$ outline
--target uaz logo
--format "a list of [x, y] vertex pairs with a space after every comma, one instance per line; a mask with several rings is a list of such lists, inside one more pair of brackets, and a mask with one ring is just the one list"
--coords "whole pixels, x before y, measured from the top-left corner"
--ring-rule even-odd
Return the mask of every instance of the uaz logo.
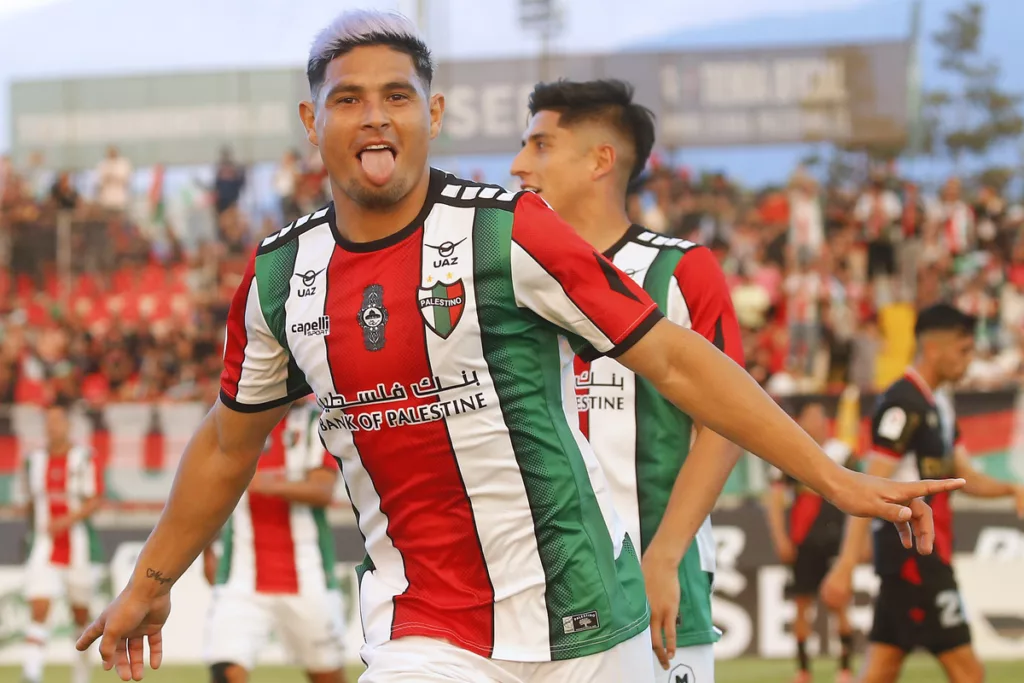
[[311, 269], [303, 273], [295, 273], [293, 276], [301, 278], [302, 288], [298, 290], [298, 297], [306, 297], [315, 294], [316, 290], [314, 285], [316, 277], [325, 271], [327, 269], [322, 269], [319, 271], [314, 271]]
[[436, 246], [427, 244], [426, 246], [437, 251], [440, 258], [432, 262], [435, 268], [453, 265], [457, 265], [458, 261], [458, 257], [454, 255], [455, 248], [467, 239], [465, 238], [457, 242], [446, 241], [441, 244]]

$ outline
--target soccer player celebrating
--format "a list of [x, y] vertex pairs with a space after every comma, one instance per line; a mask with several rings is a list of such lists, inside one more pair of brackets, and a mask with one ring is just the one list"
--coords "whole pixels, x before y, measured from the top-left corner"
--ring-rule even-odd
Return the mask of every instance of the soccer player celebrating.
[[246, 683], [273, 625], [312, 683], [339, 683], [343, 682], [342, 605], [334, 570], [335, 560], [333, 540], [324, 510], [333, 498], [338, 469], [333, 457], [322, 449], [317, 432], [317, 413], [307, 401], [298, 401], [272, 432], [251, 483], [222, 532], [223, 551], [218, 565], [211, 545], [205, 551], [207, 579], [216, 586], [207, 628], [205, 659], [210, 666], [212, 683]]
[[[817, 597], [819, 587], [839, 549], [842, 539], [844, 518], [841, 512], [814, 492], [773, 468], [771, 474], [773, 482], [766, 502], [770, 532], [778, 556], [786, 565], [791, 565], [793, 574], [790, 592], [797, 607], [793, 630], [797, 645], [798, 674], [795, 683], [807, 683], [812, 680], [806, 644], [812, 630], [811, 609]], [[851, 448], [842, 441], [828, 436], [827, 416], [821, 403], [809, 402], [800, 411], [798, 422], [832, 460], [849, 467], [852, 456]], [[841, 650], [837, 683], [849, 683], [852, 679], [850, 661], [852, 650], [852, 632], [845, 604], [835, 611]], [[785, 518], [787, 498], [790, 488], [796, 492], [789, 516], [788, 534]]]
[[[27, 454], [24, 473], [29, 511], [31, 546], [26, 566], [25, 596], [30, 608], [31, 622], [27, 628], [23, 679], [29, 683], [39, 683], [42, 679], [48, 631], [46, 625], [52, 600], [64, 594], [69, 602], [76, 627], [83, 630], [89, 622], [89, 605], [95, 586], [93, 566], [98, 550], [89, 519], [101, 504], [103, 474], [93, 458], [90, 449], [75, 445], [71, 439], [68, 408], [56, 402], [45, 409], [45, 447]], [[76, 652], [72, 662], [72, 683], [86, 683], [90, 677], [88, 652]]]
[[365, 636], [363, 683], [486, 680], [621, 682], [652, 680], [648, 610], [639, 562], [614, 510], [601, 469], [578, 429], [572, 373], [573, 348], [616, 357], [698, 421], [790, 473], [853, 514], [883, 517], [898, 523], [907, 545], [914, 526], [921, 550], [931, 550], [931, 510], [917, 497], [960, 487], [961, 481], [899, 483], [861, 475], [836, 466], [739, 367], [700, 335], [666, 321], [643, 289], [584, 242], [538, 197], [462, 180], [428, 167], [429, 142], [441, 132], [444, 96], [430, 93], [433, 68], [429, 51], [408, 19], [391, 13], [344, 13], [314, 40], [307, 69], [312, 98], [299, 106], [309, 141], [318, 147], [331, 181], [333, 202], [264, 239], [253, 256], [230, 310], [221, 395], [182, 455], [174, 487], [127, 586], [78, 641], [82, 648], [101, 636], [100, 655], [125, 680], [143, 676], [143, 639], [149, 641], [151, 665], [160, 665], [170, 589], [230, 515], [252, 476], [265, 439], [293, 401], [312, 392], [323, 410], [318, 427], [326, 448], [337, 457], [368, 553], [361, 570], [360, 603]]
[[[639, 541], [652, 616], [652, 641], [662, 669], [656, 680], [672, 683], [688, 672], [694, 681], [714, 681], [713, 643], [721, 638], [711, 619], [711, 595], [716, 553], [709, 514], [741, 451], [679, 410], [649, 382], [611, 358], [576, 358], [575, 379], [581, 431], [588, 438], [610, 484], [616, 511], [623, 519], [630, 538]], [[585, 82], [560, 81], [536, 86], [528, 103], [531, 117], [522, 148], [511, 168], [524, 187], [537, 193], [592, 246], [632, 278], [657, 304], [668, 320], [699, 333], [743, 367], [743, 355], [739, 327], [723, 273], [709, 249], [687, 241], [666, 238], [629, 222], [625, 210], [627, 184], [645, 168], [656, 135], [652, 112], [633, 101], [632, 86], [617, 80], [597, 80]]]
[[[1018, 514], [1024, 515], [1024, 487], [999, 481], [973, 469], [968, 452], [961, 446], [952, 401], [944, 386], [958, 381], [967, 369], [974, 347], [975, 320], [948, 304], [938, 304], [920, 311], [915, 325], [918, 353], [913, 366], [880, 396], [872, 421], [872, 449], [867, 471], [874, 476], [910, 479], [921, 477], [959, 477], [966, 480], [965, 494], [988, 498], [1015, 496]], [[952, 515], [948, 492], [938, 492], [929, 500], [934, 512], [936, 554], [920, 558], [910, 552], [882, 525], [874, 530], [874, 565], [881, 580], [861, 681], [865, 683], [891, 683], [897, 680], [906, 654], [921, 646], [937, 658], [951, 683], [974, 683], [984, 680], [984, 669], [971, 645], [971, 636], [952, 567]], [[861, 555], [869, 523], [854, 518], [849, 521], [840, 554], [821, 587], [822, 597], [833, 608], [848, 604], [851, 597], [851, 575]]]

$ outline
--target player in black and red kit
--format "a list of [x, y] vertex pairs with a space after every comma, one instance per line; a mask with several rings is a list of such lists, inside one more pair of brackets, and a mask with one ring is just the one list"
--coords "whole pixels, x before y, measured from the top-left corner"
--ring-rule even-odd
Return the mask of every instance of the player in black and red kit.
[[[975, 470], [961, 444], [951, 397], [943, 386], [957, 382], [965, 372], [973, 352], [975, 319], [946, 304], [938, 304], [920, 312], [914, 329], [919, 351], [913, 366], [880, 397], [872, 419], [872, 447], [867, 472], [903, 480], [922, 478], [964, 478], [967, 483], [963, 490], [970, 495], [989, 498], [1015, 496], [1018, 514], [1024, 514], [1024, 486], [999, 481]], [[925, 557], [906, 552], [898, 536], [881, 527], [874, 527], [875, 567], [881, 581], [861, 681], [865, 683], [891, 683], [898, 679], [904, 657], [919, 646], [936, 656], [951, 683], [976, 683], [984, 680], [984, 669], [971, 644], [971, 635], [952, 566], [952, 515], [948, 492], [929, 497], [935, 520], [935, 553]], [[858, 561], [869, 524], [850, 519], [840, 555], [821, 588], [822, 598], [832, 607], [850, 603], [852, 571]]]
[[[817, 598], [818, 590], [840, 548], [845, 517], [841, 511], [812, 490], [773, 467], [770, 473], [772, 486], [766, 501], [769, 526], [776, 552], [781, 561], [792, 567], [792, 581], [786, 592], [793, 598], [796, 608], [793, 633], [797, 643], [798, 673], [794, 683], [807, 683], [812, 680], [806, 644], [812, 630], [812, 608]], [[829, 437], [827, 416], [821, 402], [807, 402], [799, 411], [798, 422], [832, 460], [847, 467], [851, 466], [853, 450], [840, 439]], [[852, 650], [852, 633], [846, 606], [835, 612], [840, 648], [838, 683], [847, 683], [852, 680], [850, 661]], [[789, 507], [788, 524], [786, 517], [787, 500], [792, 492], [792, 503]]]

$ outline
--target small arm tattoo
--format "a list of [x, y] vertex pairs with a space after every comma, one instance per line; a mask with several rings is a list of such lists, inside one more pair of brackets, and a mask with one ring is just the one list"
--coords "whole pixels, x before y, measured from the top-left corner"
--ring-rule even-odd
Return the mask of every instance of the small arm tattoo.
[[172, 579], [163, 575], [161, 571], [154, 570], [150, 568], [147, 568], [146, 573], [146, 577], [152, 579], [156, 581], [162, 585], [168, 583], [172, 581]]

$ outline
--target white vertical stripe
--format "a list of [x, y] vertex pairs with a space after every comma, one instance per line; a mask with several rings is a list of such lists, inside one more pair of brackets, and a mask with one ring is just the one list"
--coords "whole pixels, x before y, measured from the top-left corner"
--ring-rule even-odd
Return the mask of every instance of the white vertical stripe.
[[579, 414], [576, 407], [574, 364], [574, 352], [566, 339], [559, 337], [559, 352], [561, 367], [561, 390], [563, 411], [584, 461], [590, 482], [612, 541], [614, 555], [617, 559], [622, 549], [623, 535], [629, 530], [622, 515], [618, 513], [618, 504], [610, 482], [606, 464], [602, 463], [591, 444], [587, 440], [579, 429]]
[[244, 313], [247, 342], [245, 346], [236, 399], [239, 403], [256, 405], [280, 399], [287, 394], [287, 373], [288, 359], [279, 343], [272, 335], [261, 311], [259, 292], [255, 276], [251, 282]]
[[31, 567], [34, 563], [48, 563], [52, 552], [52, 538], [45, 532], [50, 522], [49, 505], [46, 486], [48, 455], [44, 449], [38, 449], [29, 454], [28, 485], [34, 510], [34, 524], [33, 543], [29, 562]]
[[689, 309], [683, 296], [676, 277], [673, 275], [670, 279], [669, 286], [669, 290], [667, 294], [667, 309], [665, 313], [668, 320], [688, 329], [692, 329], [692, 322]]
[[[289, 519], [294, 549], [294, 556], [299, 592], [305, 594], [323, 592], [326, 586], [326, 579], [323, 567], [323, 561], [318, 542], [318, 533], [311, 506], [294, 503], [289, 506]], [[304, 481], [313, 467], [311, 463], [311, 435], [313, 431], [309, 410], [301, 406], [290, 411], [286, 418], [288, 431], [298, 433], [299, 437], [294, 445], [285, 444], [285, 460], [286, 476], [289, 481]], [[319, 438], [316, 442], [319, 451]]]
[[256, 561], [254, 547], [254, 532], [250, 513], [248, 492], [243, 494], [232, 516], [232, 540], [230, 574], [226, 583], [232, 589], [248, 593], [255, 592]]
[[[408, 586], [403, 558], [386, 533], [388, 520], [380, 508], [380, 499], [367, 472], [363, 466], [353, 442], [351, 432], [336, 428], [321, 432], [328, 449], [340, 459], [342, 470], [354, 507], [358, 510], [360, 530], [365, 539], [365, 548], [378, 568], [363, 575], [360, 591], [360, 612], [366, 642], [371, 645], [377, 645], [389, 640], [394, 616], [394, 597], [403, 593]], [[328, 410], [323, 414], [329, 420], [337, 410]]]
[[[289, 349], [306, 376], [314, 392], [319, 396], [329, 393], [333, 388], [325, 341], [326, 337], [292, 332], [291, 328], [294, 323], [314, 322], [324, 315], [328, 276], [327, 269], [336, 245], [328, 224], [310, 229], [299, 236], [294, 273], [303, 274], [308, 272], [317, 273], [310, 288], [303, 287], [302, 277], [293, 275], [290, 285], [292, 294], [285, 303], [286, 318], [285, 327]], [[297, 295], [300, 289], [312, 289], [311, 293], [301, 297]], [[331, 321], [336, 325], [340, 321]]]
[[472, 509], [483, 554], [495, 594], [493, 658], [500, 659], [519, 659], [550, 649], [545, 576], [534, 531], [534, 521], [522, 476], [503, 417], [494, 384], [487, 367], [481, 341], [473, 273], [473, 209], [437, 205], [425, 224], [425, 244], [461, 243], [455, 250], [456, 264], [433, 268], [434, 253], [423, 250], [421, 286], [430, 288], [440, 280], [449, 285], [461, 279], [466, 290], [462, 316], [446, 340], [425, 328], [428, 355], [433, 374], [439, 378], [442, 386], [454, 386], [475, 374], [480, 383], [444, 395], [445, 400], [483, 396], [486, 407], [469, 414], [453, 415], [445, 421]]

